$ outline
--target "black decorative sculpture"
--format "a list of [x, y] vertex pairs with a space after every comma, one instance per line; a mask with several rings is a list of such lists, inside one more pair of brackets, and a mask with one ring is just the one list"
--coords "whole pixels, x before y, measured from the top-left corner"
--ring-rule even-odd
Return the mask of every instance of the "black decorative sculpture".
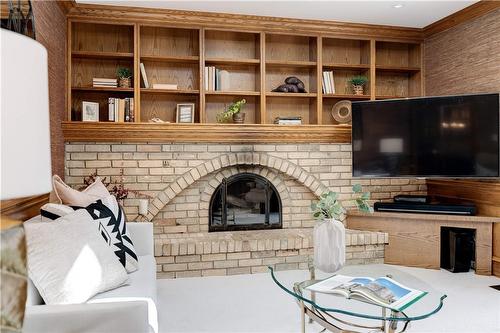
[[272, 90], [273, 92], [294, 93], [306, 93], [305, 86], [303, 82], [299, 79], [297, 77], [291, 76], [293, 77], [287, 77], [285, 80], [285, 84], [283, 84]]

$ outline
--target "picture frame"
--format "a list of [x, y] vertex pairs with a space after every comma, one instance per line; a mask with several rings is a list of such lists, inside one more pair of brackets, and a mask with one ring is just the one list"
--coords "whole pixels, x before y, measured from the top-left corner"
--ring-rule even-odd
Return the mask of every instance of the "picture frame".
[[98, 122], [99, 120], [99, 103], [95, 102], [91, 102], [83, 101], [82, 104], [82, 121], [93, 122]]
[[195, 104], [193, 103], [185, 103], [183, 104], [177, 104], [176, 113], [176, 122], [179, 123], [194, 123], [194, 114]]

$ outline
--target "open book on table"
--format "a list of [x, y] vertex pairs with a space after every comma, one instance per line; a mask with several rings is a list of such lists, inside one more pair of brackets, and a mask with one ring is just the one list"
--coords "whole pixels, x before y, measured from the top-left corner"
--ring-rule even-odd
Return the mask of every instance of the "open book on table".
[[312, 291], [323, 293], [339, 294], [347, 298], [360, 300], [372, 303], [398, 311], [401, 311], [408, 307], [428, 293], [407, 287], [387, 277], [382, 277], [375, 279], [367, 277], [353, 277], [341, 275], [335, 275], [331, 277], [309, 286], [305, 289]]

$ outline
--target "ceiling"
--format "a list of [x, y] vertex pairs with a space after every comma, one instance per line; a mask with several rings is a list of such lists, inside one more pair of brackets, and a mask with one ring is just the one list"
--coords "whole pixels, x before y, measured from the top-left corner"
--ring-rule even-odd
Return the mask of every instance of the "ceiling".
[[[169, 1], [155, 0], [144, 1], [140, 0], [76, 0], [77, 3], [157, 8], [241, 14], [306, 19], [325, 20], [398, 26], [417, 28], [422, 28], [470, 5], [478, 1], [462, 0], [433, 1], [427, 0], [419, 0], [381, 1], [377, 0], [365, 1], [353, 0], [349, 1], [281, 0], [252, 0], [214, 1], [210, 0], [200, 1], [178, 0]], [[401, 8], [394, 8], [398, 5], [402, 5]]]

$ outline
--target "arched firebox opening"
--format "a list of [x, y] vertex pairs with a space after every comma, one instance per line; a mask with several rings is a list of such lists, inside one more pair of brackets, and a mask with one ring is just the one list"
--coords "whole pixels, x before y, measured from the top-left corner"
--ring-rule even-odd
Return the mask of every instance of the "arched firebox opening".
[[241, 173], [224, 179], [214, 192], [210, 200], [209, 221], [209, 231], [257, 230], [260, 229], [275, 229], [282, 228], [282, 206], [281, 199], [278, 192], [271, 182], [265, 178], [259, 175], [251, 173]]

